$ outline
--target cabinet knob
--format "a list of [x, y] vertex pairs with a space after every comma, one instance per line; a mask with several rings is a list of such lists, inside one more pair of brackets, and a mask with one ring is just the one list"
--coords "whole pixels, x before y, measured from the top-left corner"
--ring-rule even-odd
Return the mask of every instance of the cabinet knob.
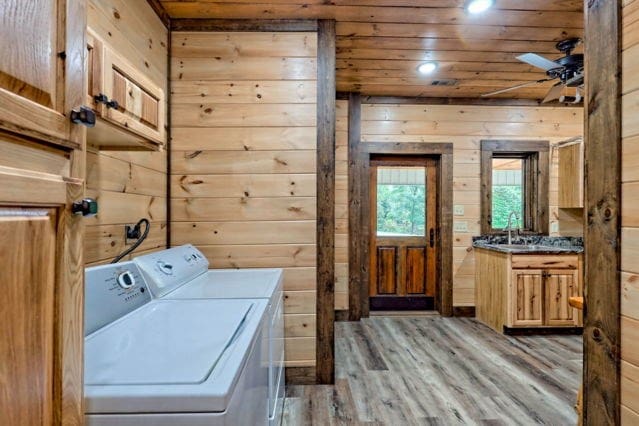
[[70, 119], [73, 123], [85, 125], [87, 127], [94, 127], [96, 122], [96, 116], [93, 110], [85, 106], [81, 106], [79, 109], [75, 109], [71, 111]]
[[72, 213], [86, 217], [95, 216], [98, 212], [98, 204], [96, 200], [91, 198], [86, 198], [80, 201], [72, 203]]
[[105, 94], [101, 93], [99, 94], [94, 96], [93, 98], [96, 103], [100, 103], [105, 104], [108, 102], [108, 98]]
[[111, 99], [105, 104], [107, 108], [118, 109], [119, 107], [119, 103], [115, 100]]

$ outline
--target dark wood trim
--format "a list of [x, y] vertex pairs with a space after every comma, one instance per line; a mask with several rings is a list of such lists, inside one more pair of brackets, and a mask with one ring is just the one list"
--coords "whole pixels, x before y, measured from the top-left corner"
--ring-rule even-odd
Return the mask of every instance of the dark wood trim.
[[435, 306], [434, 297], [424, 296], [372, 296], [369, 300], [371, 310], [380, 311], [416, 311], [433, 310]]
[[162, 5], [159, 0], [147, 0], [147, 2], [164, 25], [168, 29], [170, 29], [171, 20], [169, 15]]
[[[453, 316], [452, 298], [453, 282], [452, 278], [453, 244], [453, 143], [408, 143], [369, 142], [360, 143], [356, 163], [352, 165], [355, 169], [359, 179], [360, 193], [360, 230], [348, 236], [357, 240], [350, 243], [359, 246], [360, 258], [355, 260], [360, 263], [350, 267], [361, 272], [360, 289], [361, 317], [368, 317], [370, 309], [368, 296], [369, 292], [370, 269], [369, 265], [370, 253], [369, 243], [371, 230], [370, 221], [371, 214], [369, 204], [370, 185], [369, 181], [371, 154], [377, 154], [433, 156], [438, 159], [438, 175], [439, 187], [437, 204], [438, 214], [438, 227], [437, 240], [439, 257], [438, 262], [438, 286], [435, 307], [442, 316]], [[349, 198], [354, 194], [349, 191]]]
[[349, 247], [349, 321], [359, 321], [362, 315], [362, 298], [368, 295], [361, 292], [361, 254], [359, 240], [361, 207], [360, 200], [360, 176], [356, 167], [361, 137], [361, 102], [360, 95], [352, 92], [349, 97], [348, 110], [348, 195], [349, 215], [348, 219]]
[[350, 321], [349, 314], [349, 310], [335, 310], [335, 322], [339, 322]]
[[453, 316], [456, 317], [468, 317], [472, 318], [476, 316], [476, 308], [473, 306], [456, 306], [454, 307], [453, 308]]
[[550, 145], [549, 141], [527, 140], [481, 140], [480, 169], [480, 227], [482, 235], [495, 233], [492, 224], [492, 160], [496, 155], [520, 155], [525, 159], [524, 170], [527, 179], [525, 183], [526, 191], [526, 205], [532, 207], [526, 209], [524, 223], [529, 224], [533, 232], [547, 235], [549, 230], [549, 163], [550, 159], [549, 154]]
[[172, 39], [172, 31], [168, 31], [167, 41], [169, 48], [167, 58], [167, 85], [166, 100], [167, 104], [166, 113], [167, 114], [166, 121], [166, 166], [167, 170], [166, 181], [166, 248], [170, 248], [172, 235], [171, 231], [172, 213], [172, 185], [171, 176], [172, 172], [171, 137], [171, 100], [172, 94], [171, 85], [172, 51], [171, 47]]
[[285, 381], [286, 385], [314, 385], [316, 382], [316, 371], [315, 367], [285, 367]]
[[231, 32], [231, 31], [244, 32], [317, 32], [319, 27], [318, 20], [278, 19], [269, 20], [225, 19], [172, 19], [170, 22], [172, 31], [222, 31]]
[[587, 107], [585, 118], [585, 189], [584, 204], [587, 220], [584, 226], [585, 253], [584, 326], [584, 374], [583, 417], [585, 425], [620, 425], [621, 384], [620, 375], [620, 346], [621, 342], [620, 317], [620, 298], [621, 172], [621, 85], [621, 1], [591, 0], [585, 3], [585, 37], [588, 41], [585, 46], [586, 103]]
[[[539, 100], [527, 99], [515, 99], [499, 98], [495, 99], [473, 98], [451, 98], [429, 97], [412, 97], [390, 96], [366, 96], [362, 95], [362, 103], [367, 104], [407, 104], [430, 105], [456, 105], [497, 106], [510, 106], [549, 107], [557, 108], [558, 107], [576, 107], [583, 106], [583, 104], [557, 103], [543, 103]], [[347, 100], [350, 92], [337, 92], [337, 99], [343, 100]]]
[[409, 155], [430, 155], [453, 154], [453, 144], [449, 143], [432, 143], [410, 142], [368, 142], [360, 144], [360, 151], [364, 153], [373, 154]]
[[317, 286], [316, 309], [317, 338], [316, 351], [316, 368], [317, 384], [334, 384], [334, 326], [335, 312], [334, 308], [335, 266], [335, 146], [336, 111], [335, 89], [336, 33], [334, 20], [319, 20], [318, 25], [317, 79], [317, 230]]

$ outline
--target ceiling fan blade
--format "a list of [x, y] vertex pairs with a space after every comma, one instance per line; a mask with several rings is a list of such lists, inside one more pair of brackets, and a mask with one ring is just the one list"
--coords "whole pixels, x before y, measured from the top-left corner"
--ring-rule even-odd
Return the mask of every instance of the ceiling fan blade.
[[546, 71], [552, 69], [559, 68], [562, 66], [557, 63], [551, 60], [539, 55], [532, 53], [527, 53], [516, 57], [521, 61], [542, 69]]
[[584, 75], [582, 74], [577, 74], [572, 78], [568, 80], [567, 80], [565, 84], [570, 87], [579, 86], [583, 84], [584, 80]]
[[550, 81], [553, 79], [540, 79], [542, 80], [533, 81], [521, 84], [514, 86], [508, 88], [502, 89], [488, 93], [483, 94], [479, 95], [482, 97], [486, 97], [495, 95], [507, 92], [521, 88], [531, 86], [548, 81]]
[[558, 82], [560, 83], [555, 84], [549, 91], [546, 96], [543, 100], [542, 103], [546, 103], [551, 101], [554, 100], [559, 99], [565, 87], [564, 83]]

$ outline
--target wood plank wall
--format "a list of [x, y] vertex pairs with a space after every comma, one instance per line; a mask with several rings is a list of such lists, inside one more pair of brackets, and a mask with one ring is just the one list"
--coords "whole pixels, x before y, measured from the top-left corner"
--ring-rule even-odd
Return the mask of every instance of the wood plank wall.
[[336, 184], [335, 207], [336, 222], [335, 229], [335, 310], [348, 310], [348, 282], [349, 278], [348, 269], [348, 128], [348, 100], [336, 100], [336, 172], [335, 178]]
[[[148, 238], [134, 254], [138, 254], [166, 248], [166, 191], [167, 185], [166, 152], [133, 152], [99, 151], [89, 148], [87, 158], [87, 196], [97, 198], [99, 205], [99, 215], [86, 220], [85, 262], [89, 265], [108, 262], [125, 248], [124, 225], [135, 223], [144, 216], [151, 221], [151, 230]], [[144, 70], [152, 81], [168, 91], [168, 31], [146, 1], [106, 0], [91, 0], [88, 4], [88, 25], [95, 33], [140, 70]]]
[[[480, 139], [508, 139], [547, 140], [553, 143], [583, 134], [583, 108], [463, 106], [451, 106], [362, 104], [362, 142], [448, 142], [454, 144], [454, 204], [464, 206], [464, 215], [454, 217], [455, 222], [467, 222], [468, 232], [455, 232], [453, 240], [454, 262], [453, 278], [454, 282], [453, 306], [474, 306], [474, 258], [471, 246], [471, 237], [480, 233], [479, 221], [480, 215]], [[558, 235], [583, 235], [580, 211], [558, 209], [558, 165], [557, 150], [551, 157], [550, 210], [551, 229], [554, 221], [559, 227]]]
[[317, 37], [316, 33], [173, 32], [171, 49], [172, 167], [171, 171], [172, 211], [172, 245], [192, 243], [202, 250], [215, 268], [284, 267], [286, 346], [287, 366], [313, 366], [315, 362], [316, 248], [316, 81]]
[[639, 205], [639, 137], [639, 66], [639, 0], [624, 0], [622, 39], [622, 78], [622, 193], [621, 294], [621, 414], [622, 424], [639, 424], [639, 346], [637, 342], [639, 335]]

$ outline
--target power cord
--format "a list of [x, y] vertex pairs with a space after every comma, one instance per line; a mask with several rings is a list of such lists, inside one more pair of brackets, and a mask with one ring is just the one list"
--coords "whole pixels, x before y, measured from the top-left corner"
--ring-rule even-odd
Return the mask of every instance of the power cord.
[[139, 232], [141, 224], [144, 223], [145, 225], [145, 229], [141, 236], [131, 246], [121, 253], [111, 262], [112, 264], [117, 263], [132, 252], [147, 238], [150, 228], [150, 223], [148, 219], [142, 217], [137, 223], [132, 230]]

